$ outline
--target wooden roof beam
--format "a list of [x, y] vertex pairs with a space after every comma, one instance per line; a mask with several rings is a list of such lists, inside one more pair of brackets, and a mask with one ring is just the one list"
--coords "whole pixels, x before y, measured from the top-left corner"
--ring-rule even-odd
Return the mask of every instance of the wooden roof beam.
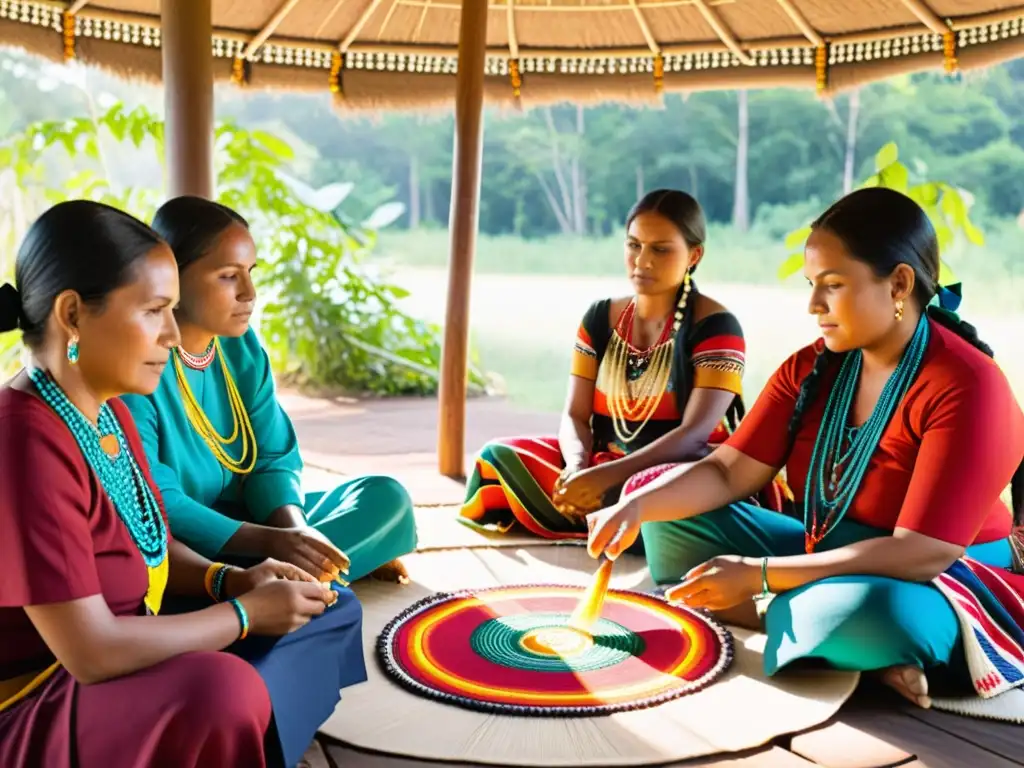
[[695, 6], [720, 39], [739, 59], [745, 66], [754, 66], [756, 62], [741, 46], [737, 39], [721, 20], [712, 8], [708, 6], [706, 0], [692, 0]]
[[87, 5], [90, 0], [75, 0], [70, 6], [67, 10], [66, 13], [73, 15], [78, 13], [80, 11]]
[[519, 50], [515, 24], [514, 0], [506, 0], [507, 6], [507, 11], [506, 15], [508, 44], [511, 60], [518, 60], [519, 56]]
[[286, 0], [264, 26], [247, 44], [241, 53], [240, 58], [251, 61], [255, 56], [257, 52], [299, 2], [301, 0]]
[[653, 35], [639, 6], [637, 0], [629, 0], [629, 4], [643, 36], [648, 46], [653, 54], [657, 55], [661, 53], [661, 48]]
[[804, 36], [817, 48], [825, 45], [825, 41], [821, 34], [814, 29], [803, 14], [793, 4], [790, 0], [777, 0], [778, 3]]
[[949, 26], [922, 0], [902, 0], [904, 5], [919, 18], [922, 23], [937, 34], [942, 35], [950, 31]]
[[338, 49], [341, 53], [345, 53], [355, 40], [371, 16], [374, 14], [381, 4], [382, 0], [371, 0], [368, 4], [345, 37], [338, 45]]

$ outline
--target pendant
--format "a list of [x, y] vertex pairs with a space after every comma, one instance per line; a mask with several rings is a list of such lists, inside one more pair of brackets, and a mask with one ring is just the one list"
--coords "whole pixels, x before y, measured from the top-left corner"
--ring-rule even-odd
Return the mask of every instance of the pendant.
[[811, 535], [805, 533], [805, 554], [813, 554], [816, 543]]
[[120, 444], [116, 434], [109, 434], [101, 437], [100, 440], [100, 445], [106, 455], [112, 459], [116, 459], [120, 453]]

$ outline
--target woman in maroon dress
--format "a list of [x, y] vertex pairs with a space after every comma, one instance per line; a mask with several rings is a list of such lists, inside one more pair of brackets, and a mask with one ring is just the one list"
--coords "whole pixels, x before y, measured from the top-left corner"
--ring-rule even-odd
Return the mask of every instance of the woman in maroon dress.
[[[361, 611], [350, 591], [322, 585], [293, 566], [271, 560], [246, 570], [211, 563], [168, 537], [162, 507], [129, 412], [116, 398], [124, 393], [151, 393], [179, 336], [172, 312], [178, 296], [177, 267], [172, 253], [152, 230], [126, 214], [96, 203], [76, 201], [50, 208], [31, 228], [17, 256], [17, 286], [0, 285], [0, 333], [20, 328], [31, 357], [28, 367], [0, 389], [0, 767], [111, 768], [292, 765], [336, 704], [342, 687], [365, 679], [360, 639]], [[165, 595], [212, 598], [208, 607], [180, 615], [158, 615]], [[334, 575], [347, 566], [333, 551], [323, 553]]]

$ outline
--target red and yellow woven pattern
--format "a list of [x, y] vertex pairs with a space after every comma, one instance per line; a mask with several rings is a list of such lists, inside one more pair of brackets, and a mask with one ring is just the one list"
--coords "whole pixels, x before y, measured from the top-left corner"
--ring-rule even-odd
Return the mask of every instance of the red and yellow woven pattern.
[[484, 712], [540, 716], [589, 716], [650, 707], [699, 690], [717, 679], [732, 662], [732, 639], [727, 630], [703, 614], [668, 603], [656, 596], [610, 589], [592, 635], [579, 633], [565, 626], [584, 589], [564, 586], [512, 586], [461, 593], [439, 593], [410, 607], [387, 626], [377, 642], [378, 658], [390, 676], [414, 693]]

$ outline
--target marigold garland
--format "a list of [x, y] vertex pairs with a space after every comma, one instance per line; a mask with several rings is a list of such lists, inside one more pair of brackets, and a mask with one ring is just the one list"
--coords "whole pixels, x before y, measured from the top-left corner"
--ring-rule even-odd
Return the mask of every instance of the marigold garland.
[[65, 61], [70, 61], [75, 59], [76, 30], [76, 23], [75, 14], [65, 11], [62, 15], [63, 56]]

